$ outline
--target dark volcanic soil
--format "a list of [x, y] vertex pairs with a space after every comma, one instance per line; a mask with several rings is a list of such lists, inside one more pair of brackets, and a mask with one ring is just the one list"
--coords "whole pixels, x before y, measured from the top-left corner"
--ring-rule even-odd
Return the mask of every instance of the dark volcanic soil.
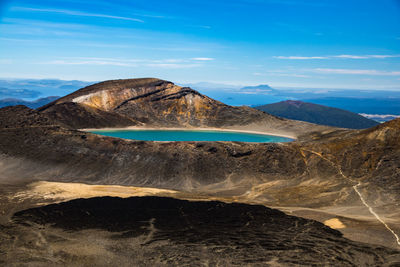
[[[125, 185], [175, 189], [188, 196], [199, 196], [231, 202], [238, 201], [282, 208], [314, 210], [328, 214], [322, 221], [338, 217], [351, 238], [398, 249], [395, 233], [400, 232], [400, 118], [370, 129], [359, 131], [336, 129], [282, 119], [245, 107], [231, 107], [202, 95], [193, 90], [155, 79], [138, 80], [111, 81], [84, 88], [37, 111], [21, 106], [0, 109], [0, 181], [16, 187], [16, 182], [26, 183], [33, 180], [82, 183], [98, 185]], [[202, 265], [225, 265], [268, 262], [272, 264], [281, 261], [310, 264], [323, 262], [327, 265], [363, 264], [382, 265], [384, 260], [394, 262], [390, 249], [375, 248], [343, 239], [338, 233], [315, 222], [292, 217], [259, 206], [233, 205], [211, 202], [207, 204], [164, 199], [125, 200], [105, 198], [71, 202], [18, 213], [18, 220], [30, 218], [29, 225], [8, 225], [5, 217], [0, 226], [0, 256], [6, 264], [16, 262], [57, 263], [93, 266], [102, 264], [143, 265], [147, 263], [188, 263], [205, 258]], [[99, 127], [132, 125], [176, 127], [211, 126], [269, 132], [274, 130], [300, 137], [297, 142], [283, 143], [197, 142], [147, 142], [105, 137], [77, 130], [77, 127]], [[18, 196], [20, 189], [15, 188], [15, 195], [9, 198], [0, 194], [2, 215], [23, 209], [22, 204], [32, 201], [21, 196], [21, 203], [6, 202]], [[131, 204], [138, 201], [148, 201], [153, 210]], [[349, 222], [349, 218], [357, 220], [356, 229]], [[372, 213], [380, 214], [385, 226]], [[371, 232], [371, 224], [379, 230]], [[213, 221], [207, 212], [219, 220]], [[138, 255], [132, 262], [132, 255]], [[74, 204], [79, 203], [80, 210]]]
[[[139, 259], [136, 254], [132, 254], [126, 260], [142, 265], [165, 264], [199, 266], [203, 263], [229, 265], [241, 265], [245, 264], [258, 265], [270, 263], [289, 265], [377, 266], [400, 259], [400, 252], [380, 247], [375, 247], [351, 241], [342, 237], [341, 233], [318, 222], [287, 215], [280, 211], [257, 205], [237, 204], [228, 204], [214, 201], [208, 202], [193, 202], [169, 198], [153, 197], [132, 197], [127, 199], [107, 197], [80, 199], [17, 212], [14, 216], [14, 221], [24, 225], [38, 224], [44, 226], [49, 225], [53, 228], [63, 228], [64, 233], [89, 230], [110, 232], [110, 238], [116, 242], [111, 249], [114, 254], [126, 257], [129, 251], [152, 249], [150, 254]], [[55, 256], [52, 260], [54, 264], [66, 264], [72, 255], [52, 251]], [[47, 237], [50, 230], [42, 231], [42, 243], [51, 246], [64, 240], [55, 240]], [[37, 263], [49, 264], [48, 255], [34, 259]], [[85, 239], [81, 237], [80, 246], [87, 246]], [[74, 262], [79, 264], [79, 260], [84, 260], [77, 257]], [[133, 239], [136, 245], [132, 246]], [[16, 258], [15, 263], [20, 261]]]

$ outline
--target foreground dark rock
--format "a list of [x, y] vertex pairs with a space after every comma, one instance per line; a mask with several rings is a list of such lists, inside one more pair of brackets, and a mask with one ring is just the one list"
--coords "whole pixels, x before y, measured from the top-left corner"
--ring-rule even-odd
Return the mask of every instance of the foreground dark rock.
[[[241, 265], [245, 264], [258, 265], [270, 264], [297, 265], [375, 266], [395, 261], [400, 258], [400, 252], [380, 247], [375, 247], [351, 241], [342, 237], [341, 233], [318, 222], [287, 215], [282, 212], [262, 206], [235, 203], [229, 204], [218, 202], [192, 202], [170, 198], [150, 197], [134, 197], [125, 199], [105, 197], [102, 198], [80, 199], [26, 210], [16, 213], [13, 217], [15, 221], [28, 227], [33, 223], [44, 226], [51, 225], [49, 229], [42, 231], [43, 239], [47, 240], [46, 246], [52, 246], [56, 243], [64, 243], [63, 239], [49, 240], [48, 236], [53, 228], [65, 229], [64, 238], [68, 238], [68, 232], [87, 231], [110, 232], [109, 238], [115, 241], [110, 249], [115, 257], [120, 257], [133, 264], [146, 265], [183, 265], [198, 266], [207, 262], [211, 265]], [[54, 256], [42, 253], [42, 257], [35, 257], [35, 262], [45, 264], [66, 264], [74, 256], [54, 250]], [[81, 233], [87, 237], [80, 239], [80, 246], [90, 246], [85, 238], [93, 238], [93, 232], [87, 236], [86, 232]], [[75, 256], [74, 263], [78, 264], [88, 258]], [[147, 254], [133, 254], [138, 250], [143, 250]], [[101, 242], [100, 235], [91, 242]], [[29, 255], [24, 255], [25, 260], [29, 259]], [[22, 259], [14, 259], [17, 264]], [[101, 260], [103, 255], [96, 255]]]

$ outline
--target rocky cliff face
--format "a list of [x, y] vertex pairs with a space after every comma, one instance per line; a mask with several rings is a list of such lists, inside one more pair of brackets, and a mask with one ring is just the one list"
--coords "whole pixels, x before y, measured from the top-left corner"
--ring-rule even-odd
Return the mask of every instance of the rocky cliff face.
[[325, 127], [297, 121], [282, 119], [248, 107], [235, 107], [223, 104], [187, 87], [180, 87], [170, 82], [152, 78], [138, 79], [108, 81], [88, 86], [38, 109], [50, 117], [74, 128], [94, 128], [141, 125], [146, 126], [181, 127], [245, 127], [257, 125], [263, 130], [279, 133], [284, 132], [290, 135], [295, 136], [313, 131], [332, 131], [333, 128]]
[[50, 107], [43, 112], [47, 115], [46, 116], [63, 125], [74, 129], [89, 128], [119, 127], [138, 126], [142, 125], [142, 123], [134, 119], [124, 115], [113, 112], [108, 112], [101, 109], [95, 108], [88, 105], [71, 102], [65, 102]]

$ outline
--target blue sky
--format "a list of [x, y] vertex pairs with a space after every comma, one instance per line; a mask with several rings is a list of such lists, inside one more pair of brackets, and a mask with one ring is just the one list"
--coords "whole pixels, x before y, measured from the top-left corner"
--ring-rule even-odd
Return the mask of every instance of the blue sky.
[[82, 0], [0, 0], [0, 77], [5, 78], [51, 78], [93, 81], [112, 79], [142, 77], [157, 77], [181, 83], [212, 82], [240, 85], [265, 83], [277, 87], [400, 89], [400, 1], [390, 0], [371, 1], [339, 0], [229, 0], [102, 0], [98, 1]]

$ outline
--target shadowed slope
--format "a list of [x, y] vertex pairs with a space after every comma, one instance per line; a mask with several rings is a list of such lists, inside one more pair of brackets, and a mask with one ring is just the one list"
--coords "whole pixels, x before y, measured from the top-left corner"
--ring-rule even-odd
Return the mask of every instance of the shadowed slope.
[[[25, 225], [35, 223], [73, 231], [93, 229], [115, 232], [111, 237], [120, 244], [118, 249], [111, 250], [116, 254], [137, 249], [147, 250], [149, 246], [153, 247], [151, 256], [134, 259], [149, 264], [194, 264], [200, 260], [207, 260], [211, 263], [223, 263], [227, 265], [273, 263], [311, 265], [315, 264], [348, 266], [357, 265], [378, 265], [393, 261], [400, 253], [386, 248], [370, 246], [344, 239], [339, 232], [314, 221], [287, 215], [280, 211], [256, 205], [230, 204], [212, 201], [202, 202], [192, 202], [170, 198], [150, 197], [135, 197], [123, 199], [119, 198], [103, 197], [102, 198], [80, 199], [21, 211], [15, 214], [13, 219]], [[87, 246], [85, 239], [81, 239], [81, 245]], [[52, 229], [43, 232], [44, 237]], [[97, 238], [100, 242], [102, 233]]]
[[372, 127], [378, 125], [378, 122], [368, 119], [358, 114], [344, 110], [316, 104], [303, 102], [301, 101], [288, 100], [282, 102], [259, 106], [255, 107], [256, 109], [264, 111], [271, 114], [285, 118], [303, 121], [307, 121], [307, 122], [338, 127], [354, 129], [362, 129]]

